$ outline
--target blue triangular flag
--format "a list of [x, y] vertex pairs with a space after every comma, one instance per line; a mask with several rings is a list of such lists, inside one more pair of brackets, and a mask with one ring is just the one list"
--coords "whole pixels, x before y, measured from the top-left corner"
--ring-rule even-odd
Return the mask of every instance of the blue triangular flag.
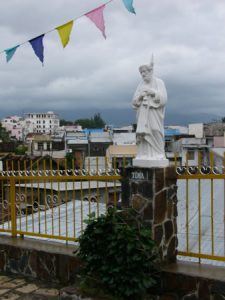
[[4, 51], [6, 55], [6, 59], [7, 63], [9, 62], [15, 53], [17, 49], [19, 46], [18, 44], [17, 46], [4, 50]]
[[136, 14], [135, 10], [133, 6], [133, 0], [123, 0], [123, 2], [128, 11], [132, 13]]
[[29, 42], [31, 45], [36, 55], [43, 64], [44, 58], [44, 54], [43, 39], [44, 35], [45, 34], [41, 35], [33, 39], [29, 40]]

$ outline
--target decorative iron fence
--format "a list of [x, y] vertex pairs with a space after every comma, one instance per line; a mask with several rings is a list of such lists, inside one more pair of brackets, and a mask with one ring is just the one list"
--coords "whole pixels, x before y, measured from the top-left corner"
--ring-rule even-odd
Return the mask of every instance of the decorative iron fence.
[[[225, 262], [225, 163], [215, 164], [214, 154], [210, 153], [210, 161], [209, 165], [202, 165], [201, 153], [200, 152], [197, 166], [188, 166], [188, 156], [186, 159], [187, 162], [185, 166], [176, 166], [178, 177], [178, 216], [177, 220], [178, 228], [178, 255], [184, 256], [189, 260], [206, 261], [211, 260], [216, 261]], [[215, 264], [220, 264], [219, 262]]]
[[[121, 176], [115, 161], [109, 165], [107, 158], [100, 168], [97, 158], [93, 169], [88, 161], [86, 168], [81, 161], [79, 167], [75, 166], [74, 160], [70, 162], [69, 168], [66, 160], [61, 165], [58, 160], [53, 169], [53, 162], [36, 162], [35, 166], [27, 163], [19, 164], [15, 167], [12, 162], [6, 167], [6, 171], [0, 172], [0, 232], [14, 236], [31, 236], [35, 238], [43, 238], [52, 240], [77, 241], [85, 225], [84, 221], [92, 211], [97, 215], [105, 212], [110, 205], [117, 206], [120, 200], [121, 188]], [[214, 155], [210, 155], [209, 165], [203, 165], [200, 152], [197, 166], [188, 166], [188, 156], [186, 166], [179, 166], [175, 158], [178, 181], [178, 214], [177, 221], [178, 227], [177, 231], [178, 237], [178, 255], [191, 259], [225, 261], [225, 158], [223, 164], [215, 164]], [[126, 166], [126, 159], [123, 159], [123, 166]]]
[[98, 159], [96, 163], [97, 167], [94, 171], [89, 166], [86, 168], [60, 168], [60, 166], [56, 169], [51, 168], [47, 169], [45, 161], [41, 169], [38, 163], [35, 169], [26, 165], [21, 170], [21, 166], [9, 169], [0, 173], [0, 232], [14, 236], [29, 236], [54, 240], [77, 241], [80, 234], [84, 228], [84, 220], [88, 218], [88, 215], [94, 212], [97, 216], [106, 211], [109, 206], [117, 206], [120, 200], [121, 185], [120, 182], [121, 177], [118, 170], [114, 168], [98, 168]]

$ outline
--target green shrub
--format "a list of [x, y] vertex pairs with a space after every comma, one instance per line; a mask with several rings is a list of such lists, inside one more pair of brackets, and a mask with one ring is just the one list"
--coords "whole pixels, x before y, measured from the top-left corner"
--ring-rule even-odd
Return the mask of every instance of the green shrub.
[[24, 145], [18, 145], [15, 150], [15, 154], [18, 155], [22, 155], [26, 154], [26, 152], [28, 149], [28, 147]]
[[110, 210], [108, 214], [96, 218], [92, 215], [84, 232], [79, 239], [80, 245], [79, 255], [83, 263], [82, 279], [85, 284], [90, 283], [101, 287], [107, 292], [119, 299], [142, 299], [148, 288], [152, 287], [156, 284], [159, 277], [159, 267], [158, 250], [154, 242], [151, 238], [151, 232], [149, 228], [144, 227], [141, 223], [137, 221], [136, 214], [133, 210], [129, 210], [118, 212], [114, 210]]

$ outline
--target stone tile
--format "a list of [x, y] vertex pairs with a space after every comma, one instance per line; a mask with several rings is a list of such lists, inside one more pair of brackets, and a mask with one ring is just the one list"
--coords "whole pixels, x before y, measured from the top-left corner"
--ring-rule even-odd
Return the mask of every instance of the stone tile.
[[146, 204], [147, 200], [140, 195], [138, 194], [134, 195], [133, 194], [132, 201], [132, 206], [136, 211], [141, 212], [144, 208], [144, 207]]
[[3, 282], [1, 285], [1, 287], [5, 288], [9, 289], [8, 288], [10, 289], [18, 287], [25, 283], [25, 280], [19, 279], [14, 279], [16, 280], [6, 281], [8, 282]]
[[157, 245], [160, 246], [161, 242], [162, 242], [163, 234], [163, 229], [162, 225], [156, 225], [158, 226], [154, 226], [153, 233], [154, 231], [154, 239]]
[[49, 299], [54, 300], [59, 300], [58, 296], [56, 297], [48, 297], [39, 295], [31, 294], [27, 294], [25, 295], [24, 295], [20, 298], [17, 300], [51, 300]]
[[9, 289], [0, 289], [0, 295], [2, 295], [9, 291]]
[[16, 294], [12, 292], [9, 293], [5, 295], [0, 298], [2, 300], [15, 300], [20, 298], [20, 295]]
[[154, 216], [154, 222], [155, 224], [159, 224], [163, 222], [165, 219], [166, 214], [167, 210], [167, 207], [166, 190], [165, 190], [156, 195], [155, 199]]
[[163, 168], [161, 169], [156, 169], [155, 174], [155, 193], [156, 193], [162, 190], [164, 186], [165, 182], [164, 184], [164, 170]]
[[28, 284], [26, 285], [16, 289], [16, 291], [18, 291], [22, 293], [27, 294], [33, 292], [38, 289], [38, 286], [35, 284]]
[[59, 294], [59, 290], [51, 288], [50, 289], [48, 288], [40, 288], [34, 292], [36, 294], [46, 296], [58, 296]]
[[167, 243], [171, 238], [174, 232], [173, 229], [173, 222], [170, 220], [166, 220], [168, 221], [165, 221], [163, 225], [164, 225], [165, 238], [165, 242], [167, 245]]
[[7, 276], [0, 276], [0, 284], [4, 282], [10, 281], [13, 279]]
[[26, 283], [26, 280], [25, 280], [21, 278], [17, 278], [19, 279], [14, 279], [13, 282], [14, 283], [18, 285], [21, 285]]

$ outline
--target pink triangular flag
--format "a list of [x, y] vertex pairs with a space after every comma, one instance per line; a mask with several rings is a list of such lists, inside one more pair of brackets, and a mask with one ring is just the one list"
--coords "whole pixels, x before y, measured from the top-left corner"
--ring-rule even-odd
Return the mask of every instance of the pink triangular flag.
[[105, 7], [105, 4], [85, 14], [96, 26], [102, 33], [105, 39], [106, 39], [105, 31], [105, 27], [104, 20], [103, 11]]

